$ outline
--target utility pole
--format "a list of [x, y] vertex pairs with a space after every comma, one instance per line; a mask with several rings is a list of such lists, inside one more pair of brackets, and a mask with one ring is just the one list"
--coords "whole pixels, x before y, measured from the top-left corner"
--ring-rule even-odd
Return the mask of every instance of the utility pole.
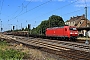
[[[87, 7], [85, 7], [85, 11], [86, 23], [86, 28], [87, 26]], [[85, 44], [89, 44], [89, 41], [87, 40], [86, 39]], [[86, 38], [88, 38], [87, 29], [86, 31]]]
[[28, 33], [29, 31], [31, 35], [31, 24], [28, 24]]
[[86, 23], [86, 28], [87, 26], [87, 7], [85, 7], [85, 11]]
[[1, 24], [1, 20], [0, 18], [0, 22]]
[[16, 24], [16, 30], [18, 30], [18, 26]]
[[2, 26], [2, 20], [1, 22], [1, 33], [3, 29]]
[[2, 20], [1, 22], [1, 33], [2, 31]]
[[18, 19], [17, 21], [16, 30], [18, 30]]
[[21, 31], [22, 29], [22, 22], [21, 24]]

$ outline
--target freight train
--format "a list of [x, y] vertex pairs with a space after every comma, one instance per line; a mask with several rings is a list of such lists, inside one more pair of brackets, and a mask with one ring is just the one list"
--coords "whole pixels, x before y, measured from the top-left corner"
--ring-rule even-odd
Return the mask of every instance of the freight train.
[[50, 38], [63, 39], [72, 39], [72, 40], [76, 38], [77, 38], [78, 34], [78, 32], [75, 26], [62, 26], [64, 27], [59, 27], [47, 28], [45, 34], [46, 35], [37, 35], [33, 34], [35, 35], [31, 34], [28, 34], [28, 31], [24, 31], [12, 32], [11, 34], [15, 35], [24, 36], [28, 36], [39, 37]]

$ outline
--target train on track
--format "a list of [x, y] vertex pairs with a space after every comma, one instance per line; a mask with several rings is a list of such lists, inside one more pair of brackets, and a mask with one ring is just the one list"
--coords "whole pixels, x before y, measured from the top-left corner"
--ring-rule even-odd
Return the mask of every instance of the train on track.
[[48, 28], [46, 30], [46, 36], [59, 38], [69, 39], [73, 39], [77, 38], [78, 34], [78, 31], [75, 26], [62, 26], [64, 27], [60, 27]]
[[48, 38], [52, 38], [56, 39], [54, 38], [59, 39], [76, 39], [78, 35], [78, 31], [75, 26], [62, 26], [64, 27], [59, 27], [47, 28], [45, 34], [46, 35], [37, 35], [33, 34], [35, 35], [31, 34], [28, 34], [28, 31], [23, 31], [13, 32], [10, 34], [21, 36], [26, 36], [39, 37]]

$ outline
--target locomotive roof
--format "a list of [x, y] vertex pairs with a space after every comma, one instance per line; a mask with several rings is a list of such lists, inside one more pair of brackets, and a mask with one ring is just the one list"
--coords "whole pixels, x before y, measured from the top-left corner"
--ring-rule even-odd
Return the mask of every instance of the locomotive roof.
[[56, 27], [48, 28], [46, 29], [52, 29], [59, 28], [63, 28], [64, 26], [60, 27]]
[[20, 32], [29, 32], [27, 31], [17, 31]]
[[74, 26], [60, 26], [62, 27], [58, 27], [46, 28], [49, 29], [54, 29], [59, 28], [70, 27], [76, 27]]

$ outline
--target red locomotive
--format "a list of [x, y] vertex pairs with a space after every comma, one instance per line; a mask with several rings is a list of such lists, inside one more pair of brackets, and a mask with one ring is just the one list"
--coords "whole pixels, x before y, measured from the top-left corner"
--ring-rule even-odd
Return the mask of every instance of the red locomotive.
[[78, 36], [78, 32], [75, 26], [62, 26], [64, 27], [60, 27], [48, 28], [46, 30], [46, 34], [45, 32], [46, 36], [52, 37], [56, 37], [61, 38], [59, 37], [64, 38], [70, 38], [68, 39], [72, 38], [76, 38]]

